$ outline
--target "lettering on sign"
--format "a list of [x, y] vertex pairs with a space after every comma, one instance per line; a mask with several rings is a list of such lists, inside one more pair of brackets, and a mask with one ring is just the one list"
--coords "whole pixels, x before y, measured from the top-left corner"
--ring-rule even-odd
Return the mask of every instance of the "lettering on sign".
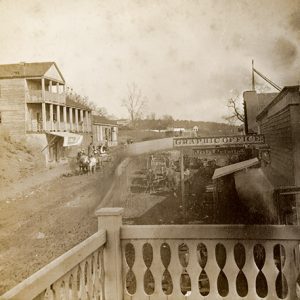
[[211, 146], [230, 145], [234, 145], [257, 144], [263, 144], [265, 143], [264, 136], [262, 135], [240, 135], [236, 136], [226, 136], [210, 137], [206, 137], [184, 138], [174, 138], [173, 141], [173, 146], [175, 147], [206, 146]]
[[239, 154], [244, 154], [246, 153], [245, 148], [216, 148], [212, 149], [193, 149], [193, 154], [194, 156], [203, 155], [215, 155], [219, 154], [220, 155]]

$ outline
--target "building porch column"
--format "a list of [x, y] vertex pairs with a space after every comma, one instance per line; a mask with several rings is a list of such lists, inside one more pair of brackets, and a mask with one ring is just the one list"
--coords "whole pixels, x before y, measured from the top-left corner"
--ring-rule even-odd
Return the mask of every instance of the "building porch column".
[[78, 114], [78, 109], [75, 109], [75, 127], [76, 125], [75, 129], [77, 133], [79, 130]]
[[84, 122], [83, 113], [83, 109], [81, 109], [80, 112], [80, 116], [81, 130], [83, 132], [85, 132], [85, 127], [84, 124], [85, 126]]
[[45, 131], [47, 130], [46, 115], [46, 103], [44, 102], [42, 102], [42, 130]]
[[57, 129], [59, 132], [61, 128], [60, 124], [61, 126], [60, 121], [61, 121], [60, 118], [60, 107], [61, 106], [57, 105]]
[[73, 131], [73, 110], [70, 106], [69, 109], [69, 113], [70, 127], [70, 131]]
[[54, 129], [53, 114], [53, 104], [50, 104], [50, 130], [53, 131]]

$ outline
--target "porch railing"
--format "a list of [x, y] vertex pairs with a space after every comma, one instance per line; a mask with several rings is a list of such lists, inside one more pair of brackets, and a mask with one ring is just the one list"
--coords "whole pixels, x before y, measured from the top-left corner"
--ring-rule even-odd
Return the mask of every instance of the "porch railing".
[[288, 299], [297, 300], [296, 283], [299, 278], [299, 226], [257, 226], [235, 225], [157, 225], [153, 226], [139, 225], [122, 225], [122, 208], [103, 208], [97, 211], [99, 231], [94, 235], [45, 267], [5, 294], [0, 299], [66, 299], [146, 300], [215, 299]]
[[103, 249], [106, 242], [106, 233], [103, 229], [99, 231], [52, 262], [0, 297], [1, 300], [8, 299], [34, 299], [38, 300], [47, 299], [104, 299], [104, 279], [103, 256]]
[[182, 225], [160, 226], [123, 226], [121, 233], [123, 260], [124, 299], [140, 300], [163, 299], [209, 299], [213, 300], [224, 299], [297, 299], [296, 292], [296, 281], [299, 274], [295, 257], [299, 256], [299, 227], [269, 226], [264, 226], [188, 225]]
[[[66, 98], [66, 96], [63, 92], [62, 94], [52, 93], [48, 91], [45, 91], [45, 101], [48, 102], [61, 104], [65, 104]], [[43, 90], [29, 90], [28, 93], [28, 97], [27, 102], [35, 103], [39, 103], [43, 102], [42, 91]]]

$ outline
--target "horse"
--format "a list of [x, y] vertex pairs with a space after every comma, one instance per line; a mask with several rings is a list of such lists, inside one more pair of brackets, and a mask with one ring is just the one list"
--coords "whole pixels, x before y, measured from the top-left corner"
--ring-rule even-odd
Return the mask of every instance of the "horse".
[[94, 156], [91, 156], [89, 159], [88, 167], [88, 171], [89, 175], [91, 173], [95, 173], [96, 170], [97, 160]]
[[88, 172], [89, 168], [89, 157], [87, 155], [83, 154], [78, 158], [78, 160], [80, 173], [84, 173]]

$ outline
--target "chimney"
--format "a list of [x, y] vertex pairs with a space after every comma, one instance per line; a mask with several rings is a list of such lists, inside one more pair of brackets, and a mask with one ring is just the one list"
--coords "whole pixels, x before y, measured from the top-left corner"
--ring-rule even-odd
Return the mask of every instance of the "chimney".
[[25, 76], [25, 64], [27, 63], [23, 62], [18, 63], [20, 64], [21, 68], [22, 77], [23, 76]]

